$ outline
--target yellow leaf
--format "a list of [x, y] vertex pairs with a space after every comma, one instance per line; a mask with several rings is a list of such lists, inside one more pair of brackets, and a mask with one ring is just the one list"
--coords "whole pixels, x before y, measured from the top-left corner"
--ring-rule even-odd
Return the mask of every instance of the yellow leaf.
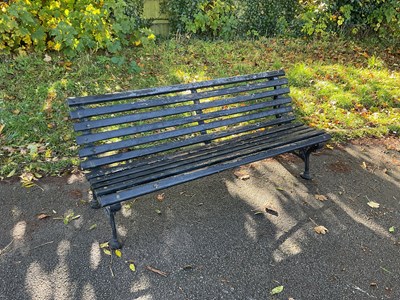
[[314, 231], [319, 234], [326, 234], [329, 230], [325, 227], [321, 225], [319, 226], [314, 227]]
[[105, 248], [109, 246], [109, 242], [107, 242], [99, 244], [100, 249], [101, 248]]
[[53, 49], [57, 51], [60, 51], [61, 49], [61, 45], [62, 47], [61, 43], [57, 42], [54, 46]]
[[332, 145], [328, 144], [326, 144], [326, 148], [330, 149], [331, 150], [335, 149], [334, 148]]
[[115, 254], [117, 257], [121, 257], [122, 255], [121, 251], [118, 249], [115, 250]]
[[104, 248], [103, 251], [106, 255], [110, 255], [111, 257], [111, 251], [107, 249]]
[[132, 272], [135, 272], [136, 270], [135, 266], [132, 262], [131, 264], [130, 262], [129, 267]]
[[284, 286], [280, 285], [282, 286], [278, 286], [272, 289], [270, 293], [272, 295], [278, 294], [282, 292], [284, 290]]
[[6, 177], [8, 178], [13, 176], [16, 172], [16, 169], [13, 169]]

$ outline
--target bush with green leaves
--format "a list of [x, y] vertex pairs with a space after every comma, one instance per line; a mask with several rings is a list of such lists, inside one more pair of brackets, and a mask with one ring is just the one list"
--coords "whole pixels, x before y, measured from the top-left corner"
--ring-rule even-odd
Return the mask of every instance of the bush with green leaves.
[[342, 0], [319, 0], [317, 1], [305, 0], [300, 2], [302, 5], [298, 15], [303, 23], [302, 27], [302, 31], [308, 35], [328, 35], [333, 33], [346, 34], [351, 34], [361, 36], [369, 35], [370, 36], [376, 35], [380, 38], [392, 42], [396, 42], [400, 37], [400, 1], [396, 0], [368, 0], [364, 1]]
[[205, 0], [197, 4], [198, 12], [194, 13], [193, 20], [185, 16], [182, 19], [185, 24], [186, 30], [200, 36], [216, 38], [216, 37], [226, 39], [232, 38], [235, 34], [238, 21], [235, 15], [237, 10], [233, 3], [229, 3], [229, 1], [215, 0], [209, 1]]
[[154, 35], [147, 29], [139, 28], [135, 18], [127, 15], [127, 4], [122, 0], [101, 0], [97, 1], [83, 0], [31, 0], [15, 0], [8, 3], [2, 2], [0, 6], [0, 53], [23, 52], [30, 50], [42, 51], [47, 50], [60, 51], [70, 56], [87, 49], [95, 50], [106, 49], [111, 52], [117, 52], [124, 46], [132, 43], [136, 45], [143, 43], [147, 39], [154, 40]]

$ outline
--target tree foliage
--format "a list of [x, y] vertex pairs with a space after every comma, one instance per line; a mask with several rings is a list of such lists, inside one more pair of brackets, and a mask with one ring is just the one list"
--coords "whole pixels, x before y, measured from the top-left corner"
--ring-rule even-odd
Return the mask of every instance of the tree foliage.
[[166, 0], [163, 3], [164, 10], [169, 14], [172, 30], [181, 33], [196, 34], [201, 37], [212, 38], [221, 38], [241, 36], [273, 36], [282, 35], [287, 36], [314, 35], [351, 34], [357, 36], [373, 35], [394, 43], [400, 36], [400, 0], [367, 0], [363, 1], [351, 0], [284, 0], [280, 1], [266, 0]]
[[123, 0], [100, 0], [94, 1], [84, 0], [15, 0], [8, 3], [4, 2], [0, 3], [0, 52], [7, 53], [14, 51], [22, 52], [33, 49], [38, 51], [51, 50], [60, 51], [71, 56], [78, 52], [88, 49], [106, 49], [111, 52], [116, 52], [124, 45], [135, 43], [151, 35], [151, 31], [138, 27], [137, 18], [128, 15], [126, 4]]

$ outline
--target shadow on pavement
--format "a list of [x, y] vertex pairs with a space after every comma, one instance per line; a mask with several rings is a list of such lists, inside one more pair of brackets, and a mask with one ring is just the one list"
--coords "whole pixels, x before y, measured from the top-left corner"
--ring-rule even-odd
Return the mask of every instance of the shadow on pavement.
[[[239, 180], [229, 171], [165, 190], [163, 200], [159, 201], [155, 193], [126, 203], [117, 217], [118, 230], [125, 244], [120, 258], [107, 256], [99, 247], [111, 234], [107, 219], [103, 212], [90, 209], [88, 205], [88, 185], [77, 175], [61, 178], [46, 178], [38, 183], [39, 187], [25, 189], [17, 182], [0, 183], [2, 214], [0, 240], [1, 299], [287, 299], [400, 299], [400, 246], [399, 241], [400, 219], [400, 147], [396, 144], [392, 149], [386, 144], [369, 140], [356, 142], [333, 150], [326, 150], [312, 157], [312, 172], [316, 177], [311, 181], [305, 181], [298, 176], [303, 167], [301, 160], [291, 155], [285, 155], [247, 166], [250, 180]], [[53, 218], [72, 213], [81, 216], [65, 225], [62, 220]], [[314, 228], [319, 225], [325, 226], [329, 231], [324, 235], [315, 233]], [[285, 289], [275, 296], [270, 295], [271, 289], [281, 285]], [[132, 273], [126, 261], [134, 261], [137, 271]], [[166, 273], [165, 277], [149, 270], [147, 265]], [[368, 207], [369, 200], [379, 203], [379, 208]], [[315, 195], [324, 195], [328, 200], [318, 201]], [[45, 214], [50, 216], [39, 220], [39, 214]], [[394, 234], [387, 229], [395, 227]]]

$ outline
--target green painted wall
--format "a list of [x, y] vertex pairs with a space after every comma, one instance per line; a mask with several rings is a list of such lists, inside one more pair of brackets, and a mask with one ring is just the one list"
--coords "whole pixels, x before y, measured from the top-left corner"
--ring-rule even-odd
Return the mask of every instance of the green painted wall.
[[167, 36], [169, 33], [169, 23], [167, 15], [161, 13], [160, 8], [160, 4], [161, 0], [144, 0], [144, 17], [153, 19], [153, 23], [152, 28], [156, 35]]

